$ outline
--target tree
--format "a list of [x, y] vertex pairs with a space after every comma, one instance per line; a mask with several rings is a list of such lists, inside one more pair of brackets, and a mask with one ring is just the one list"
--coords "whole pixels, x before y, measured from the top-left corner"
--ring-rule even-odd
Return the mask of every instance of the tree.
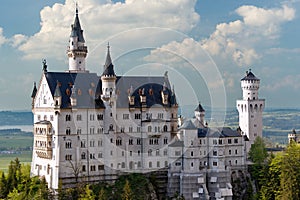
[[8, 192], [7, 188], [7, 184], [4, 172], [0, 172], [1, 173], [0, 186], [0, 199], [5, 198], [7, 196]]
[[106, 200], [107, 199], [106, 196], [104, 188], [101, 188], [99, 192], [98, 199], [99, 200]]
[[85, 187], [85, 188], [84, 192], [80, 195], [79, 200], [95, 200], [95, 195], [94, 195], [92, 190], [90, 189], [88, 183]]
[[268, 156], [267, 149], [266, 151], [266, 146], [262, 138], [258, 136], [255, 140], [251, 147], [249, 152], [249, 156], [251, 160], [252, 161], [256, 164], [260, 164], [259, 165], [263, 164]]
[[281, 172], [280, 179], [280, 198], [284, 200], [292, 199], [295, 200], [299, 200], [300, 198], [300, 144], [298, 144], [294, 142], [292, 142], [287, 148], [282, 158]]
[[133, 194], [131, 190], [130, 185], [128, 180], [126, 180], [125, 184], [123, 189], [122, 200], [133, 200]]

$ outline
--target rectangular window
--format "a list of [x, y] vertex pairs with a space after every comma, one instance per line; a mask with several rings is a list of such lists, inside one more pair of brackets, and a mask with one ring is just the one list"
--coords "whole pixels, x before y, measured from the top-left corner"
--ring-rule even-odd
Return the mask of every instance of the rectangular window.
[[141, 114], [139, 113], [135, 113], [135, 119], [141, 119]]
[[90, 114], [90, 121], [94, 121], [94, 114]]
[[129, 129], [129, 133], [132, 133], [133, 131], [133, 127], [130, 126]]
[[141, 131], [141, 127], [138, 126], [137, 128], [137, 132], [140, 133]]
[[76, 132], [78, 133], [76, 134], [81, 134], [81, 129], [79, 127]]
[[158, 113], [158, 117], [156, 118], [160, 119], [163, 119], [163, 113]]
[[82, 117], [79, 113], [76, 117], [77, 121], [82, 121]]
[[98, 121], [103, 120], [103, 114], [97, 114], [97, 119]]
[[219, 139], [219, 145], [222, 145], [223, 144], [223, 140], [221, 139]]
[[217, 150], [214, 150], [213, 152], [213, 156], [217, 156]]
[[95, 171], [96, 169], [95, 165], [93, 165], [90, 167], [90, 171]]
[[129, 114], [123, 114], [123, 118], [124, 120], [128, 120], [129, 118]]
[[98, 165], [98, 170], [100, 171], [104, 170], [104, 165]]
[[129, 145], [133, 145], [133, 139], [131, 137], [129, 140]]
[[228, 144], [231, 144], [232, 142], [232, 140], [230, 139], [228, 139]]
[[238, 138], [234, 139], [234, 143], [238, 144], [236, 143], [238, 143], [238, 139], [236, 139]]
[[215, 145], [217, 145], [217, 140], [215, 138], [213, 141], [214, 146]]
[[85, 172], [86, 170], [86, 166], [84, 164], [82, 167], [82, 171]]
[[137, 138], [137, 145], [141, 145], [141, 139], [139, 138]]
[[152, 113], [146, 113], [146, 119], [151, 120], [152, 118]]
[[215, 161], [213, 161], [213, 166], [217, 166], [217, 162]]

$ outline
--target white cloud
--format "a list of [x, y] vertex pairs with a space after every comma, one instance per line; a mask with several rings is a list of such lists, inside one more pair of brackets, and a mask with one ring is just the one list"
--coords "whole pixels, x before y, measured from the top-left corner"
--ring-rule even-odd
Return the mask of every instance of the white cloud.
[[[89, 49], [93, 49], [106, 39], [118, 33], [132, 29], [142, 27], [159, 27], [173, 29], [184, 32], [190, 31], [197, 23], [200, 17], [194, 10], [195, 0], [168, 0], [162, 1], [156, 0], [150, 1], [128, 0], [123, 3], [112, 3], [108, 1], [103, 1], [88, 0], [79, 2], [79, 12], [81, 24], [84, 31], [84, 35]], [[39, 32], [32, 36], [23, 44], [19, 46], [19, 50], [23, 52], [26, 59], [40, 59], [44, 57], [54, 57], [57, 59], [67, 59], [64, 54], [67, 44], [70, 31], [70, 26], [74, 19], [75, 4], [73, 0], [66, 0], [65, 4], [55, 4], [51, 7], [46, 7], [42, 9], [40, 13], [41, 17], [41, 28]], [[138, 43], [143, 40], [147, 40], [147, 36], [143, 35], [135, 35], [135, 42]], [[126, 37], [132, 37], [133, 35], [127, 34], [123, 40], [126, 41]]]
[[6, 42], [8, 40], [4, 37], [3, 33], [3, 29], [4, 28], [0, 27], [0, 46]]
[[211, 34], [209, 38], [202, 41], [203, 47], [213, 55], [222, 56], [225, 58], [231, 57], [236, 64], [240, 66], [253, 64], [253, 62], [261, 57], [257, 51], [259, 47], [266, 45], [273, 40], [279, 37], [281, 25], [286, 22], [295, 18], [295, 10], [287, 5], [284, 5], [280, 8], [268, 9], [260, 8], [253, 6], [245, 5], [236, 9], [236, 13], [242, 17], [242, 20], [238, 20], [231, 22], [218, 24], [215, 31]]
[[24, 35], [20, 34], [18, 34], [14, 35], [10, 40], [10, 44], [13, 46], [11, 47], [17, 47], [21, 45], [22, 44], [27, 41], [28, 37]]

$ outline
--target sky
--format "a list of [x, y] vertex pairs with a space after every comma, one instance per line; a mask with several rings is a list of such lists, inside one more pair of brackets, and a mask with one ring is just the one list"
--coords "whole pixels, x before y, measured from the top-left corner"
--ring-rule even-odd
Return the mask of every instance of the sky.
[[[266, 108], [300, 108], [300, 36], [300, 22], [299, 18], [300, 6], [300, 0], [285, 1], [281, 0], [231, 0], [162, 0], [143, 1], [139, 0], [111, 1], [99, 0], [78, 0], [79, 17], [88, 49], [87, 68], [90, 72], [101, 74], [105, 60], [107, 45], [109, 41], [116, 75], [147, 75], [151, 76], [162, 75], [167, 71], [169, 79], [175, 90], [180, 105], [195, 105], [200, 101], [204, 106], [209, 107], [234, 108], [237, 99], [242, 99], [242, 91], [240, 85], [240, 79], [244, 77], [246, 71], [250, 69], [261, 81], [258, 97], [266, 99]], [[0, 76], [0, 110], [31, 110], [31, 94], [34, 80], [38, 85], [42, 72], [42, 60], [46, 58], [49, 71], [64, 71], [68, 69], [68, 61], [66, 53], [71, 27], [75, 14], [75, 0], [49, 0], [45, 1], [29, 0], [2, 0], [0, 8], [0, 67], [2, 72]]]

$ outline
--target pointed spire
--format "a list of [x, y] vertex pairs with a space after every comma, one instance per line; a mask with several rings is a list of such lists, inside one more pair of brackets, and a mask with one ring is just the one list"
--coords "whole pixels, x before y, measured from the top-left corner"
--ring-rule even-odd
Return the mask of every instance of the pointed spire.
[[35, 81], [34, 83], [34, 87], [32, 93], [31, 98], [35, 98], [37, 92], [36, 83]]
[[205, 111], [202, 106], [200, 102], [199, 103], [199, 104], [195, 110], [196, 111], [201, 112], [205, 112]]
[[54, 95], [54, 97], [61, 97], [62, 96], [61, 93], [60, 88], [60, 84], [57, 79], [57, 83]]
[[74, 23], [71, 27], [72, 27], [71, 33], [71, 37], [78, 37], [78, 41], [84, 43], [85, 43], [85, 41], [83, 35], [83, 29], [82, 31], [78, 15], [78, 5], [76, 1], [76, 14], [75, 18]]
[[112, 60], [110, 54], [110, 46], [108, 42], [107, 49], [107, 54], [105, 63], [104, 67], [104, 71], [102, 75], [107, 76], [105, 75], [110, 76], [116, 76], [113, 68]]

